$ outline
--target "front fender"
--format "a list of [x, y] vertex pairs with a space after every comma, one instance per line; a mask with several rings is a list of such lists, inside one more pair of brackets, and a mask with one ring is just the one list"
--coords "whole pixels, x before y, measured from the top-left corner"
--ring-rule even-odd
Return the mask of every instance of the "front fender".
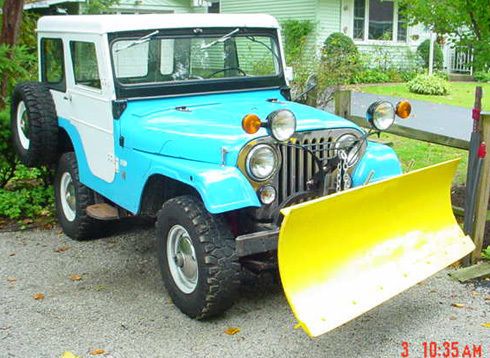
[[143, 154], [147, 156], [152, 156], [150, 170], [146, 176], [147, 178], [157, 174], [163, 175], [186, 184], [196, 189], [200, 195], [207, 210], [213, 214], [217, 214], [248, 207], [260, 207], [261, 205], [255, 192], [249, 182], [238, 168], [234, 167], [193, 161], [178, 158], [159, 156], [152, 154]]
[[370, 178], [369, 183], [378, 181], [402, 174], [402, 169], [398, 157], [393, 149], [385, 145], [379, 143], [368, 141], [366, 152], [358, 164], [352, 175], [353, 187], [361, 186], [365, 184], [369, 177]]

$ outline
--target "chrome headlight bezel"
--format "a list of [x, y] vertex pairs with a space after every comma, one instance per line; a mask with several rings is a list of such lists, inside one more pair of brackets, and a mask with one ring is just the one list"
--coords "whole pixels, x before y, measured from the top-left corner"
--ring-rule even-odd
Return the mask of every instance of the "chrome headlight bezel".
[[396, 116], [396, 112], [395, 108], [391, 102], [385, 101], [377, 101], [370, 105], [367, 111], [366, 116], [369, 122], [375, 129], [380, 131], [384, 131], [390, 128], [394, 124]]
[[268, 124], [268, 128], [271, 136], [276, 140], [280, 142], [284, 142], [289, 140], [294, 134], [296, 132], [297, 122], [296, 118], [293, 112], [287, 109], [280, 109], [269, 114], [267, 118]]
[[[260, 182], [266, 181], [275, 175], [279, 167], [279, 156], [277, 152], [271, 145], [265, 144], [258, 144], [251, 149], [248, 153], [245, 162], [245, 167], [247, 174], [251, 179], [255, 181]], [[261, 175], [254, 172], [252, 160], [256, 158], [260, 153], [260, 151], [265, 151], [269, 151], [270, 155], [271, 162], [269, 165], [270, 169], [266, 173]]]
[[348, 132], [350, 133], [345, 133], [341, 135], [336, 139], [335, 146], [335, 152], [338, 157], [340, 157], [340, 151], [346, 151], [340, 148], [342, 142], [346, 142], [348, 141], [352, 142], [352, 146], [346, 154], [347, 163], [348, 167], [352, 167], [358, 163], [361, 157], [362, 151], [363, 153], [361, 138], [352, 133]]

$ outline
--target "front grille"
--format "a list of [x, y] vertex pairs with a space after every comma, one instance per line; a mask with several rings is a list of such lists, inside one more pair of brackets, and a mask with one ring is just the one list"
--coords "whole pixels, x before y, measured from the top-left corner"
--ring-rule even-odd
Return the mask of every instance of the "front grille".
[[[280, 170], [278, 174], [278, 202], [281, 203], [292, 196], [299, 193], [308, 191], [307, 182], [310, 181], [319, 170], [311, 153], [301, 148], [284, 145], [280, 145], [280, 149], [282, 161]], [[320, 160], [326, 161], [335, 157], [334, 145], [337, 138], [346, 133], [353, 133], [353, 130], [343, 129], [330, 130], [307, 132], [300, 132], [295, 136], [297, 146], [309, 147]], [[359, 134], [356, 130], [354, 133]]]

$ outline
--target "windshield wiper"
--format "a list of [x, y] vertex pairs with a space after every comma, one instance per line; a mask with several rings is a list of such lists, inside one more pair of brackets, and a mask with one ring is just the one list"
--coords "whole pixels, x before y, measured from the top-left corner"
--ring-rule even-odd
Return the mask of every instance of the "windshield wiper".
[[116, 53], [146, 42], [150, 40], [160, 32], [161, 31], [157, 30], [155, 31], [150, 33], [134, 41], [123, 47], [116, 49], [115, 52]]
[[201, 45], [200, 49], [202, 50], [207, 49], [217, 44], [218, 43], [222, 43], [228, 40], [235, 34], [239, 32], [240, 31], [239, 27], [231, 32], [214, 41], [213, 41], [208, 44]]
[[247, 39], [255, 43], [257, 43], [263, 46], [271, 52], [275, 57], [278, 62], [280, 62], [280, 60], [279, 56], [270, 46], [263, 42], [259, 40], [258, 40], [253, 36], [246, 36]]

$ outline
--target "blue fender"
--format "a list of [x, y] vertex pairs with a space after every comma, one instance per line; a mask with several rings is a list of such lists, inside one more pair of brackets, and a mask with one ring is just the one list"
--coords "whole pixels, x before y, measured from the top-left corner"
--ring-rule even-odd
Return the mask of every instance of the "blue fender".
[[402, 174], [402, 169], [398, 157], [393, 149], [385, 145], [379, 143], [368, 141], [366, 152], [355, 169], [352, 176], [353, 187], [361, 186], [365, 184], [370, 175], [371, 171], [373, 173], [369, 182], [371, 183]]
[[217, 214], [234, 210], [246, 207], [260, 207], [261, 205], [257, 195], [248, 181], [238, 168], [234, 167], [187, 160], [179, 158], [163, 156], [145, 153], [140, 154], [148, 157], [152, 164], [145, 178], [149, 178], [153, 175], [160, 174], [188, 185], [196, 189], [200, 195], [207, 210], [213, 214]]
[[[118, 173], [112, 183], [108, 183], [98, 178], [91, 173], [78, 131], [69, 121], [63, 118], [59, 118], [58, 123], [68, 134], [72, 142], [79, 169], [79, 178], [80, 182], [95, 191], [108, 198], [116, 204], [134, 214], [139, 213], [143, 191], [147, 181], [152, 175], [158, 174], [179, 181], [192, 187], [200, 194], [206, 208], [210, 213], [217, 214], [246, 207], [261, 207], [260, 202], [252, 186], [238, 168], [230, 166], [222, 166], [218, 164], [207, 163], [166, 156], [134, 150], [129, 150], [123, 154], [131, 167], [125, 176]], [[118, 157], [122, 154], [119, 148]]]

